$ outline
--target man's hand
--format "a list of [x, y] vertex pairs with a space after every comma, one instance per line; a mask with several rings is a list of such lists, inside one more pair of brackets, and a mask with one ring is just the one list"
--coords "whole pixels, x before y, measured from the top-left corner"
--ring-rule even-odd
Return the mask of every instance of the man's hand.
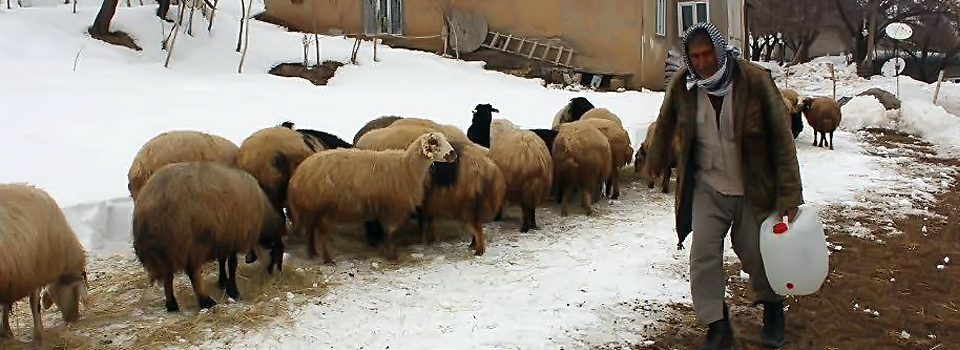
[[790, 208], [781, 213], [779, 217], [787, 216], [788, 218], [788, 222], [792, 224], [795, 220], [797, 215], [798, 209], [799, 208], [793, 207], [795, 208]]

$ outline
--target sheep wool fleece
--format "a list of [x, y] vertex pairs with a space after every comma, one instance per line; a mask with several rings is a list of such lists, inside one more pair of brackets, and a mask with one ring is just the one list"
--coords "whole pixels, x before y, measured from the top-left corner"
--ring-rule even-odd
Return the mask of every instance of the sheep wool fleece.
[[[726, 101], [732, 122], [722, 120], [719, 132], [712, 118], [703, 118], [703, 108], [712, 110], [712, 105], [705, 103], [700, 88], [687, 90], [684, 79], [674, 79], [667, 90], [647, 156], [646, 165], [655, 171], [665, 168], [671, 139], [676, 134], [680, 141], [680, 149], [677, 156], [676, 225], [679, 249], [689, 233], [695, 232], [691, 254], [691, 289], [699, 321], [705, 324], [721, 319], [725, 278], [722, 266], [722, 251], [727, 229], [733, 226], [732, 239], [735, 251], [751, 276], [751, 283], [757, 300], [763, 302], [782, 299], [772, 292], [766, 280], [759, 249], [759, 223], [773, 210], [781, 211], [803, 205], [802, 187], [797, 157], [786, 108], [779, 91], [767, 70], [753, 63], [737, 58], [732, 68], [732, 94]], [[740, 167], [739, 171], [721, 171], [722, 175], [740, 173], [739, 179], [727, 179], [742, 184], [742, 195], [737, 186], [724, 189], [714, 187], [717, 181], [703, 181], [702, 149], [715, 146], [704, 145], [702, 120], [706, 124], [713, 124], [712, 136], [717, 143], [726, 141], [731, 130], [737, 161], [720, 165], [710, 164], [707, 168], [724, 168], [728, 165]]]

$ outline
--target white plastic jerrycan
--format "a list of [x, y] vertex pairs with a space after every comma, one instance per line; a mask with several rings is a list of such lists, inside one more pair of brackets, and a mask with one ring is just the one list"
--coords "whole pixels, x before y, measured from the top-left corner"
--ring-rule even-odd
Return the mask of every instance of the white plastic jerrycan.
[[780, 218], [777, 213], [771, 213], [760, 225], [760, 249], [767, 277], [773, 290], [781, 296], [796, 296], [812, 294], [819, 290], [828, 273], [828, 252], [823, 224], [816, 209], [804, 204], [799, 207], [794, 223], [787, 222], [786, 218]]

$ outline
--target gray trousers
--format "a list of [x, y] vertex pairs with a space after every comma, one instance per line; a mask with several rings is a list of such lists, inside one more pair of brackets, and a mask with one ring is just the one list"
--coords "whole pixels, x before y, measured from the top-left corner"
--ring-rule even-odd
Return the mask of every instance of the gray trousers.
[[693, 238], [690, 254], [690, 287], [696, 315], [702, 324], [707, 325], [722, 318], [722, 307], [724, 302], [726, 274], [723, 268], [723, 243], [729, 229], [731, 233], [732, 247], [742, 264], [743, 270], [750, 275], [749, 280], [757, 301], [763, 302], [784, 300], [769, 285], [764, 268], [759, 247], [759, 222], [748, 207], [744, 196], [728, 196], [717, 192], [701, 181], [695, 179], [692, 214]]

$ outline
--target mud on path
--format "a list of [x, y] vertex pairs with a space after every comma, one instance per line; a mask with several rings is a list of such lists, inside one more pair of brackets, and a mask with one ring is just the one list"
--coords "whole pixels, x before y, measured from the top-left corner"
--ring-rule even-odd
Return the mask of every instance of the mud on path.
[[[956, 180], [948, 190], [913, 207], [927, 208], [929, 214], [910, 212], [891, 216], [877, 209], [905, 199], [917, 202], [917, 195], [898, 198], [875, 196], [868, 205], [834, 205], [822, 211], [828, 231], [827, 241], [831, 245], [830, 272], [819, 294], [787, 299], [785, 350], [844, 349], [898, 349], [937, 350], [960, 349], [960, 294], [960, 195]], [[929, 144], [915, 137], [886, 130], [869, 130], [861, 135], [870, 153], [882, 157], [904, 157], [900, 164], [904, 175], [919, 179], [923, 173], [938, 172], [957, 179], [960, 160], [938, 158]], [[735, 349], [750, 350], [766, 349], [758, 341], [762, 323], [762, 306], [752, 306], [753, 297], [746, 280], [741, 278], [739, 263], [727, 265], [729, 300], [736, 337]], [[669, 305], [673, 311], [664, 316], [650, 343], [632, 345], [633, 349], [692, 349], [699, 345], [705, 335], [705, 328], [697, 323], [690, 305]]]

